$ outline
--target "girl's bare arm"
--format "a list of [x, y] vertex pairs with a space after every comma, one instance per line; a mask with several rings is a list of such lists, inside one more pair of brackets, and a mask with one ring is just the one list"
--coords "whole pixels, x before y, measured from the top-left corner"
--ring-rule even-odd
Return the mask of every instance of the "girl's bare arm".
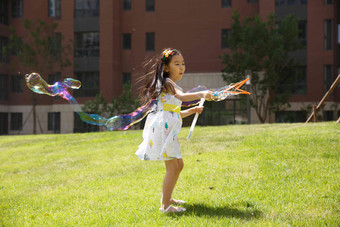
[[189, 93], [184, 93], [178, 89], [175, 89], [176, 91], [175, 97], [182, 101], [183, 102], [191, 101], [196, 100], [203, 98], [207, 100], [212, 100], [213, 98], [213, 96], [211, 92], [209, 91], [205, 91]]
[[200, 107], [196, 106], [198, 107], [193, 107], [182, 111], [180, 112], [181, 118], [184, 118], [196, 113], [197, 113], [201, 114], [203, 110], [204, 107]]

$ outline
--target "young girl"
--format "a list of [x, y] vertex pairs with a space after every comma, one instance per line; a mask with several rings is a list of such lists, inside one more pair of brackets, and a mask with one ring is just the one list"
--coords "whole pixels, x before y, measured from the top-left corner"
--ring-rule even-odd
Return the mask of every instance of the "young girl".
[[183, 57], [179, 51], [175, 49], [165, 49], [159, 57], [153, 60], [154, 63], [149, 73], [146, 74], [146, 83], [140, 95], [144, 103], [152, 99], [156, 99], [157, 103], [154, 108], [147, 117], [143, 133], [143, 141], [140, 145], [136, 153], [141, 160], [160, 160], [165, 161], [166, 172], [163, 184], [163, 188], [160, 211], [165, 212], [183, 212], [186, 208], [170, 206], [173, 205], [179, 205], [185, 203], [183, 200], [176, 200], [171, 198], [177, 180], [184, 165], [181, 154], [180, 147], [177, 136], [182, 126], [182, 119], [193, 114], [202, 112], [204, 107], [194, 107], [181, 112], [181, 105], [182, 101], [188, 101], [197, 100], [201, 98], [209, 99], [213, 98], [211, 92], [207, 91], [192, 93], [183, 93], [183, 90], [175, 83], [181, 79], [185, 71], [185, 63]]

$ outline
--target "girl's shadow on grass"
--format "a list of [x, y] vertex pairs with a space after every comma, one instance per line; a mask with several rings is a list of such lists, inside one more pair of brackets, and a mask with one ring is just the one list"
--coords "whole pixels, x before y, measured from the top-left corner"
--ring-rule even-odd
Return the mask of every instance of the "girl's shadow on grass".
[[254, 208], [252, 204], [246, 203], [245, 209], [238, 209], [234, 207], [224, 206], [218, 207], [214, 207], [208, 206], [205, 204], [197, 203], [193, 203], [195, 204], [185, 204], [184, 208], [185, 207], [187, 211], [182, 213], [178, 213], [176, 214], [183, 215], [208, 216], [213, 216], [230, 217], [248, 220], [254, 219], [261, 218], [262, 214], [262, 212]]

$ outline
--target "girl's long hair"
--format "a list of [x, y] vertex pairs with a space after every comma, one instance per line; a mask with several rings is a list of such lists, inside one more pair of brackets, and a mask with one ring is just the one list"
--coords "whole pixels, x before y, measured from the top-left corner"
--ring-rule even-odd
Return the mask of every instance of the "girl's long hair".
[[[144, 63], [144, 68], [146, 71], [143, 76], [140, 77], [139, 80], [143, 84], [140, 89], [139, 97], [143, 105], [149, 101], [157, 98], [164, 89], [169, 89], [175, 95], [175, 90], [173, 85], [165, 80], [169, 77], [169, 73], [163, 71], [164, 65], [169, 65], [173, 56], [182, 54], [178, 50], [170, 48], [166, 48], [168, 49], [164, 49], [160, 55], [157, 55], [148, 60]], [[172, 53], [167, 56], [164, 54], [166, 50], [170, 50]]]

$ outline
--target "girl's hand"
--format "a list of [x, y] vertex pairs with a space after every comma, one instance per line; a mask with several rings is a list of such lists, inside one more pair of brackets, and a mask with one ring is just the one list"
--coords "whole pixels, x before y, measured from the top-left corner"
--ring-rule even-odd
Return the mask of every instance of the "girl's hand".
[[214, 98], [214, 96], [213, 96], [211, 91], [203, 91], [202, 94], [202, 98], [203, 98], [208, 101], [212, 101]]
[[197, 106], [193, 108], [195, 112], [194, 113], [202, 114], [201, 113], [203, 112], [204, 106], [201, 107]]

